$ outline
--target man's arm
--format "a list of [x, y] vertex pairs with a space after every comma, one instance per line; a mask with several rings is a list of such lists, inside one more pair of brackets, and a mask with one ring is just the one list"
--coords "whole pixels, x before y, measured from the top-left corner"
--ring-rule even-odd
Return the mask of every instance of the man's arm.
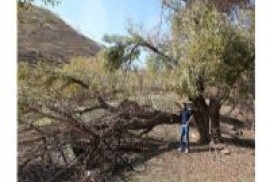
[[174, 102], [177, 106], [181, 108], [181, 104], [175, 101]]
[[194, 117], [192, 116], [194, 115], [191, 115], [187, 123], [189, 126], [190, 121], [191, 123]]

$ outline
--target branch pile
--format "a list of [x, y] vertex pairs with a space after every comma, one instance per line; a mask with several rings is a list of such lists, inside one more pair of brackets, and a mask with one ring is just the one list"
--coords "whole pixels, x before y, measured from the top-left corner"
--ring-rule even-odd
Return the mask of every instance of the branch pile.
[[[156, 126], [162, 124], [173, 124], [179, 122], [178, 116], [175, 114], [154, 110], [146, 106], [141, 106], [135, 102], [127, 100], [123, 100], [119, 105], [113, 106], [107, 103], [101, 96], [97, 96], [98, 104], [81, 110], [64, 107], [63, 105], [51, 104], [42, 105], [37, 102], [26, 102], [18, 103], [34, 116], [48, 118], [55, 121], [48, 125], [37, 125], [27, 120], [20, 119], [19, 132], [19, 181], [112, 181], [120, 181], [124, 179], [123, 171], [128, 170], [134, 170], [134, 166], [138, 158], [142, 157], [141, 154], [147, 155], [151, 151], [162, 150], [162, 142], [144, 136]], [[94, 112], [99, 109], [105, 111], [99, 118], [95, 119], [80, 117], [84, 114]]]

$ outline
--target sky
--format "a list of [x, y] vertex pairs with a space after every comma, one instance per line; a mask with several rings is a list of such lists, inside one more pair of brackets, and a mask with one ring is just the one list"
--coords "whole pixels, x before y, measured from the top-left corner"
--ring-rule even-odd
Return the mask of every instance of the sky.
[[[125, 35], [128, 20], [130, 20], [134, 23], [140, 25], [144, 24], [144, 28], [149, 29], [153, 27], [158, 25], [160, 21], [161, 9], [161, 0], [63, 0], [61, 4], [57, 6], [53, 7], [50, 6], [46, 8], [51, 10], [59, 16], [70, 25], [77, 30], [88, 37], [100, 43], [104, 43], [102, 40], [104, 34], [114, 34]], [[36, 3], [40, 6], [44, 6], [41, 2]]]

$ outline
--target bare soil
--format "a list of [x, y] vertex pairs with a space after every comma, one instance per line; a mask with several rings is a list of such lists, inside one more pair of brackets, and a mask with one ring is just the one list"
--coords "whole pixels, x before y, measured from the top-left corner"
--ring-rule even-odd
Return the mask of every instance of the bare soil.
[[[254, 166], [255, 160], [254, 137], [255, 135], [253, 131], [246, 129], [243, 130], [243, 136], [237, 139], [223, 135], [226, 139], [224, 143], [227, 154], [223, 154], [223, 151], [217, 151], [217, 153], [213, 150], [209, 151], [209, 145], [200, 145], [196, 142], [198, 138], [198, 134], [195, 129], [191, 129], [190, 135], [191, 139], [191, 149], [188, 154], [182, 153], [178, 153], [176, 149], [178, 146], [167, 152], [161, 153], [150, 159], [146, 162], [136, 168], [137, 172], [133, 172], [130, 181], [137, 182], [144, 182], [148, 181], [157, 182], [225, 182], [248, 182], [255, 181], [255, 171]], [[149, 135], [153, 136], [160, 139], [165, 139], [169, 142], [173, 142], [178, 143], [179, 133], [179, 126], [175, 125], [165, 125], [161, 126], [157, 126]]]

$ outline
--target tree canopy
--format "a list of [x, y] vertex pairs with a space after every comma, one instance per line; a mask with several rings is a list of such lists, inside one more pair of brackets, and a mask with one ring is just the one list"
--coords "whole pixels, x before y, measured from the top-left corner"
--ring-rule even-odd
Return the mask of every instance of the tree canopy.
[[243, 20], [248, 17], [251, 21], [250, 14], [244, 11], [241, 12], [241, 16], [238, 17], [239, 21], [237, 24], [232, 23], [227, 14], [220, 13], [214, 6], [200, 2], [196, 2], [179, 12], [174, 14], [172, 18], [172, 44], [173, 54], [178, 62], [179, 67], [176, 69], [178, 81], [174, 83], [180, 89], [180, 93], [187, 93], [190, 95], [196, 95], [201, 91], [197, 89], [196, 80], [200, 77], [205, 82], [204, 85], [216, 87], [220, 87], [219, 91], [227, 91], [239, 80], [243, 77], [243, 74], [251, 70], [255, 60], [254, 33], [254, 22], [250, 21], [249, 25]]
[[[148, 65], [154, 69], [160, 70], [162, 64], [167, 65], [174, 78], [169, 80], [177, 92], [191, 97], [202, 93], [206, 89], [202, 87], [212, 88], [215, 87], [218, 91], [212, 96], [220, 98], [226, 98], [235, 84], [242, 83], [237, 85], [238, 89], [242, 85], [245, 91], [247, 85], [244, 84], [253, 72], [255, 59], [254, 20], [254, 9], [240, 8], [234, 16], [237, 21], [232, 21], [232, 13], [222, 13], [214, 4], [198, 1], [189, 2], [185, 7], [178, 11], [174, 11], [169, 18], [169, 22], [171, 26], [169, 33], [170, 40], [160, 45], [154, 45], [150, 39], [144, 37], [138, 33], [131, 32], [129, 36], [105, 36], [105, 40], [112, 45], [105, 52], [107, 62], [112, 68], [116, 69], [125, 63], [130, 62], [136, 59], [140, 53], [139, 48], [143, 47], [151, 53], [148, 59]], [[200, 80], [201, 85], [199, 90], [198, 80]]]

